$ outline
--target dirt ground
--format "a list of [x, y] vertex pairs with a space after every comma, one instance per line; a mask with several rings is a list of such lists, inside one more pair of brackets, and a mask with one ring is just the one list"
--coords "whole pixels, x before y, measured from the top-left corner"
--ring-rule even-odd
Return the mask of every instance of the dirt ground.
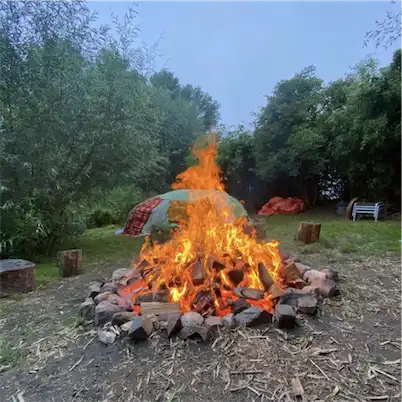
[[[280, 331], [273, 325], [252, 329], [224, 330], [207, 344], [177, 340], [168, 340], [164, 334], [158, 333], [145, 343], [132, 344], [119, 340], [109, 347], [99, 344], [94, 326], [83, 328], [76, 325], [76, 312], [85, 295], [88, 282], [111, 274], [116, 265], [56, 283], [48, 288], [18, 299], [1, 301], [0, 329], [3, 341], [2, 354], [10, 354], [9, 362], [0, 367], [0, 401], [38, 402], [63, 401], [164, 401], [203, 402], [222, 401], [285, 401], [300, 400], [292, 396], [292, 380], [298, 377], [303, 387], [305, 401], [396, 401], [401, 399], [401, 377], [400, 262], [397, 257], [370, 258], [330, 265], [341, 273], [341, 296], [324, 302], [318, 316], [309, 318], [300, 317], [298, 328], [287, 332]], [[321, 269], [326, 263], [319, 254], [301, 257], [302, 262]]]

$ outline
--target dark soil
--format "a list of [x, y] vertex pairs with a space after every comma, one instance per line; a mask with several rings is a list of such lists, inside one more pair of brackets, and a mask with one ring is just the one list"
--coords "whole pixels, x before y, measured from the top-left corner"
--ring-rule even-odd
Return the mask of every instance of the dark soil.
[[[395, 401], [400, 400], [401, 323], [400, 318], [400, 262], [397, 258], [365, 259], [361, 262], [349, 262], [331, 265], [341, 273], [341, 296], [324, 302], [318, 317], [310, 318], [299, 317], [300, 328], [285, 332], [276, 329], [274, 325], [253, 329], [239, 329], [217, 333], [212, 341], [206, 344], [167, 339], [164, 333], [158, 333], [145, 343], [132, 344], [118, 339], [112, 346], [106, 347], [97, 340], [97, 330], [92, 325], [83, 328], [76, 325], [77, 308], [87, 294], [87, 284], [92, 280], [110, 276], [116, 266], [61, 281], [48, 288], [17, 299], [1, 300], [2, 365], [0, 369], [0, 401], [50, 402], [87, 401], [180, 401], [288, 401], [297, 400], [292, 394], [291, 380], [298, 376], [303, 387], [305, 400], [312, 401]], [[315, 268], [322, 267], [320, 256], [308, 255], [308, 261]]]

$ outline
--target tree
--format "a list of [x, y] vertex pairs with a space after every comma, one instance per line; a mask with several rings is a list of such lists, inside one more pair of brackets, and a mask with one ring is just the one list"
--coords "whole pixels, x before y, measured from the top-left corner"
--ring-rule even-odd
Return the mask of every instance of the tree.
[[306, 202], [314, 204], [318, 197], [319, 191], [317, 183], [327, 161], [326, 141], [318, 127], [323, 101], [323, 81], [316, 76], [314, 67], [308, 67], [289, 80], [280, 81], [275, 87], [273, 95], [268, 98], [268, 104], [260, 112], [257, 118], [255, 132], [255, 141], [257, 172], [270, 186], [274, 195], [285, 195], [302, 196]]
[[[382, 46], [386, 48], [390, 47], [390, 46], [401, 38], [401, 19], [400, 2], [398, 2], [399, 6], [399, 11], [388, 11], [385, 16], [383, 20], [379, 21], [375, 21], [375, 28], [367, 32], [364, 38], [364, 45], [366, 46], [370, 43], [374, 42], [377, 47]], [[397, 2], [393, 1], [390, 3], [394, 4]]]
[[136, 45], [139, 30], [135, 25], [136, 9], [132, 7], [122, 22], [115, 18], [117, 36], [110, 35], [105, 27], [94, 29], [92, 23], [96, 18], [82, 1], [29, 2], [0, 2], [0, 52], [3, 60], [0, 66], [1, 160], [2, 166], [1, 189], [2, 228], [0, 245], [13, 244], [15, 251], [28, 255], [47, 252], [66, 235], [72, 219], [77, 219], [76, 212], [94, 194], [109, 192], [117, 186], [130, 186], [130, 194], [138, 195], [132, 184], [145, 191], [165, 189], [175, 174], [184, 168], [184, 160], [189, 147], [197, 135], [205, 130], [206, 112], [217, 104], [199, 89], [190, 98], [173, 74], [165, 71], [150, 76], [153, 59], [147, 47]]

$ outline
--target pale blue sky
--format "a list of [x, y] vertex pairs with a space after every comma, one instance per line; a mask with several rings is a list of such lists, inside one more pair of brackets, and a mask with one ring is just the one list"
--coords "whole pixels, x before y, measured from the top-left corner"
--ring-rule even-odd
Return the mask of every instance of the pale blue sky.
[[[279, 80], [288, 78], [308, 65], [315, 65], [319, 76], [327, 82], [341, 77], [354, 65], [370, 54], [377, 58], [382, 66], [390, 62], [393, 51], [401, 45], [397, 42], [389, 50], [362, 47], [365, 32], [374, 27], [374, 21], [383, 19], [387, 10], [395, 10], [400, 4], [393, 5], [389, 1], [323, 2], [161, 2], [143, 1], [139, 3], [138, 23], [141, 30], [140, 40], [150, 45], [163, 35], [159, 46], [164, 58], [158, 62], [158, 68], [166, 67], [176, 74], [182, 84], [199, 85], [221, 104], [222, 123], [229, 125], [248, 124], [253, 120], [252, 114], [266, 103], [265, 97]], [[90, 2], [90, 7], [97, 11], [100, 23], [111, 25], [110, 10], [123, 17], [131, 2]]]

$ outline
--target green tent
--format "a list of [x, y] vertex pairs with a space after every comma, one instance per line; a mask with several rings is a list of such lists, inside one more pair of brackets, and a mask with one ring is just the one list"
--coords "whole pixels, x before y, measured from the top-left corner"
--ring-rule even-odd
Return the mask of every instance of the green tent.
[[229, 219], [233, 221], [237, 218], [244, 217], [248, 218], [247, 212], [241, 203], [237, 199], [222, 191], [214, 190], [186, 190], [180, 189], [156, 196], [145, 201], [133, 208], [129, 215], [124, 228], [116, 231], [116, 234], [134, 236], [145, 236], [155, 230], [162, 230], [171, 229], [177, 226], [176, 217], [185, 215], [185, 207], [187, 203], [191, 203], [206, 198], [212, 199], [216, 204], [218, 209], [223, 206], [233, 212]]

